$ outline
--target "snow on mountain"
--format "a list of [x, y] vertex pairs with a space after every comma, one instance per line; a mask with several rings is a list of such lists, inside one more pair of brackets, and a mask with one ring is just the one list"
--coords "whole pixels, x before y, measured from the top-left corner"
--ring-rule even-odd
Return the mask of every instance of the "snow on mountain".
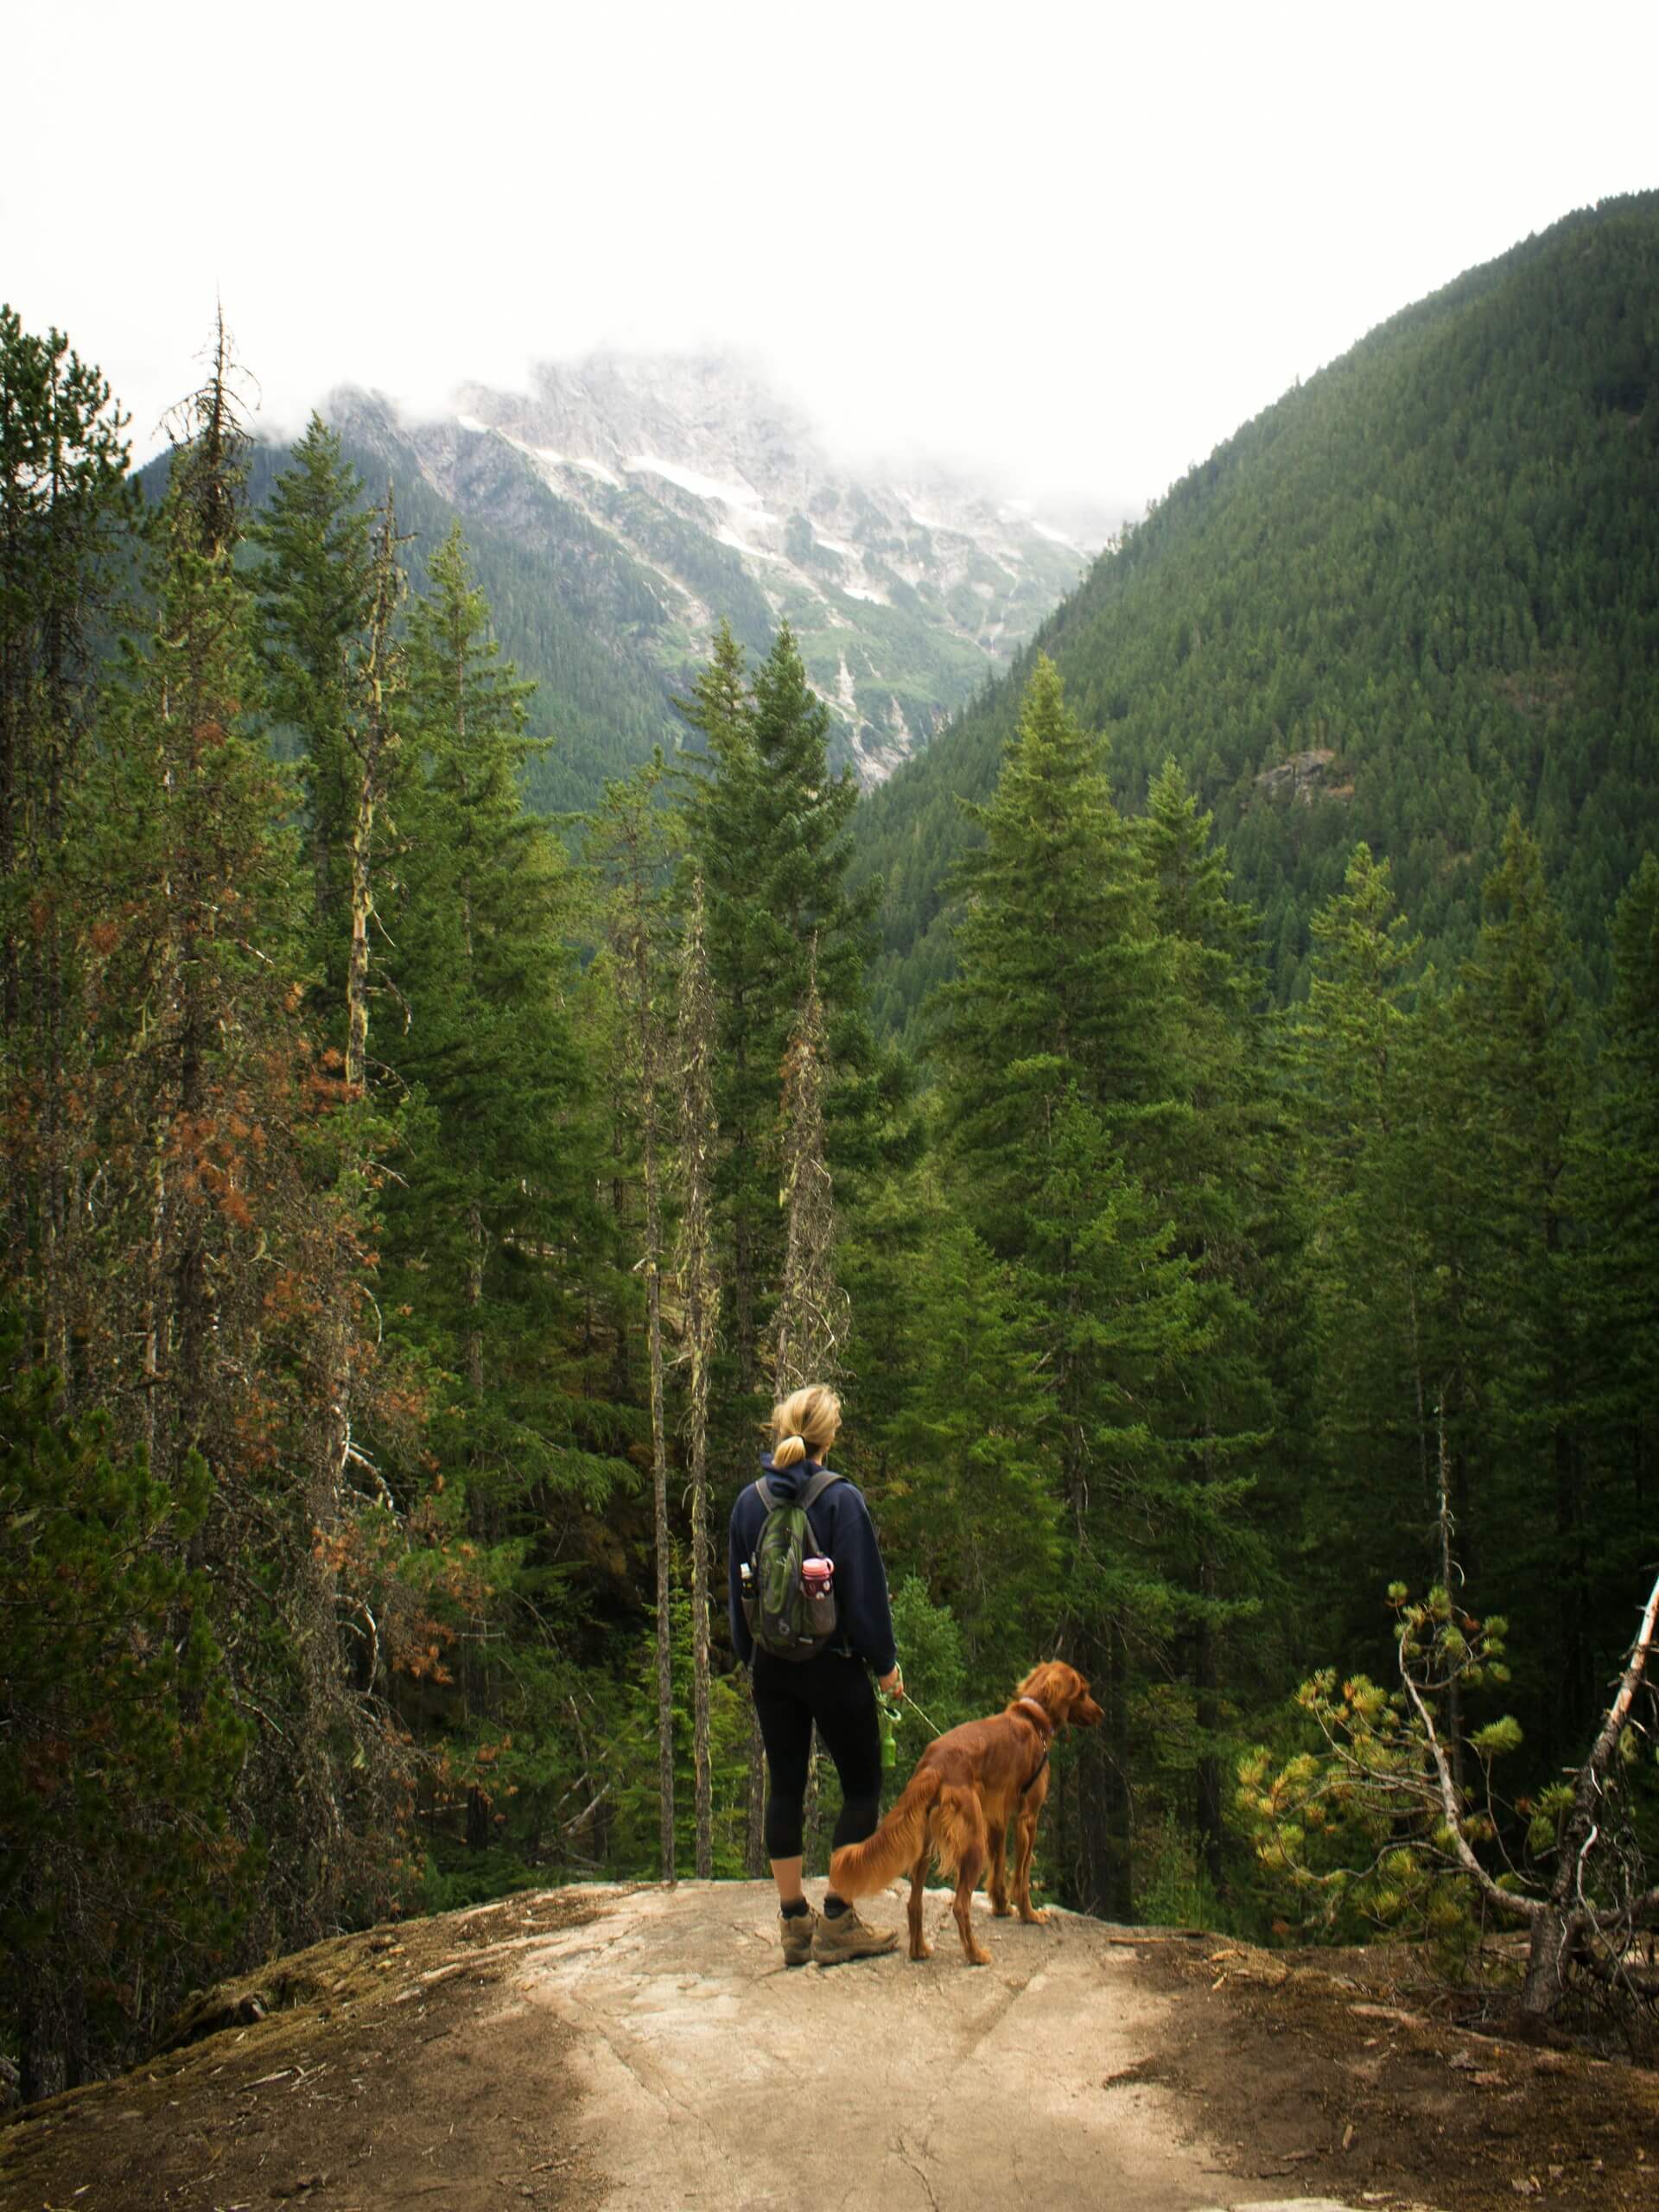
[[829, 707], [839, 743], [866, 785], [881, 781], [1027, 640], [1121, 519], [1084, 501], [1066, 526], [938, 468], [892, 480], [833, 457], [812, 426], [744, 364], [718, 356], [605, 355], [540, 367], [528, 393], [465, 386], [448, 420], [397, 423], [380, 402], [338, 394], [332, 411], [361, 435], [371, 418], [376, 446], [403, 445], [429, 484], [461, 513], [543, 542], [586, 524], [639, 577], [657, 614], [634, 620], [632, 639], [681, 687], [707, 653], [714, 626], [725, 618], [752, 654], [764, 652], [779, 620], [791, 623], [810, 679]]

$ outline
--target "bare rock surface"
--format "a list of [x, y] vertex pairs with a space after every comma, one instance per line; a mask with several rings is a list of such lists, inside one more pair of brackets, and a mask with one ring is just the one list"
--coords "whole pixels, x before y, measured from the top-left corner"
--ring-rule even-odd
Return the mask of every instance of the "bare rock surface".
[[[181, 2040], [129, 2072], [0, 2117], [0, 2212], [489, 2212], [525, 2204], [549, 2212], [1499, 2212], [1522, 2197], [1567, 2212], [1650, 2212], [1659, 2159], [1659, 2071], [1510, 2037], [1478, 1992], [1438, 1982], [1408, 1947], [1275, 1953], [1196, 1930], [1122, 1929], [1058, 1911], [1046, 1928], [995, 1920], [977, 1899], [991, 1966], [966, 1966], [942, 1891], [927, 1900], [931, 1961], [893, 1955], [825, 1968], [783, 1967], [770, 1885], [572, 1885], [332, 1939], [222, 1986], [179, 2023]], [[867, 1901], [866, 1916], [901, 1927], [901, 1895]]]
[[[592, 1918], [526, 1953], [509, 2004], [548, 2014], [562, 2026], [578, 2097], [572, 2126], [605, 2212], [659, 2212], [670, 2205], [798, 2212], [880, 2206], [881, 2212], [995, 2212], [1034, 2205], [1194, 2212], [1245, 2204], [1340, 2212], [1329, 2197], [1294, 2197], [1229, 2178], [1173, 2096], [1136, 2075], [1165, 2029], [1170, 1999], [1149, 1987], [1106, 1926], [1058, 1911], [1043, 1929], [995, 1921], [981, 1898], [993, 1964], [976, 1970], [964, 1963], [943, 1891], [927, 1901], [932, 1960], [912, 1964], [900, 1949], [880, 1959], [790, 1970], [782, 1964], [771, 1885], [683, 1883], [675, 1889], [620, 1892]], [[902, 1891], [865, 1902], [866, 1919], [903, 1928]]]

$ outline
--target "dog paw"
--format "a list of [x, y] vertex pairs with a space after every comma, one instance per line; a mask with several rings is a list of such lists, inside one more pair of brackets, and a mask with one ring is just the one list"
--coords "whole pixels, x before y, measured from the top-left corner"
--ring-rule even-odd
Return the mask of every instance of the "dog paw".
[[1021, 1913], [1020, 1916], [1025, 1924], [1036, 1925], [1047, 1925], [1051, 1916], [1046, 1909], [1034, 1909]]
[[974, 1967], [989, 1966], [992, 1962], [991, 1955], [982, 1948], [976, 1948], [968, 1953], [968, 1963]]
[[1011, 1916], [1013, 1909], [1007, 1901], [993, 1902], [993, 1916], [1001, 1918]]
[[931, 1945], [924, 1942], [918, 1944], [911, 1946], [908, 1957], [913, 1961], [921, 1961], [931, 1958], [933, 1955], [933, 1949]]

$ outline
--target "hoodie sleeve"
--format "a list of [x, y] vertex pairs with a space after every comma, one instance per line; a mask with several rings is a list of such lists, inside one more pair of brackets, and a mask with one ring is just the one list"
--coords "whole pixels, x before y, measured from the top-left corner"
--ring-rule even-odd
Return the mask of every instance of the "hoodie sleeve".
[[849, 1484], [841, 1486], [833, 1542], [838, 1597], [842, 1597], [842, 1617], [849, 1643], [879, 1677], [891, 1671], [897, 1660], [887, 1578], [874, 1525], [862, 1495]]

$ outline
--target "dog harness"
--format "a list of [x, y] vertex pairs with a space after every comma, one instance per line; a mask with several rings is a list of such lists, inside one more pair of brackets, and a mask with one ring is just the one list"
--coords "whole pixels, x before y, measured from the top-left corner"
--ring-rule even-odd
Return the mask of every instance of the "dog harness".
[[1043, 1772], [1048, 1762], [1051, 1741], [1055, 1725], [1046, 1711], [1032, 1698], [1022, 1696], [1016, 1700], [1016, 1707], [1023, 1707], [1040, 1720], [1044, 1732], [1041, 1752], [1031, 1773], [1021, 1786], [1021, 1796], [1027, 1793]]

